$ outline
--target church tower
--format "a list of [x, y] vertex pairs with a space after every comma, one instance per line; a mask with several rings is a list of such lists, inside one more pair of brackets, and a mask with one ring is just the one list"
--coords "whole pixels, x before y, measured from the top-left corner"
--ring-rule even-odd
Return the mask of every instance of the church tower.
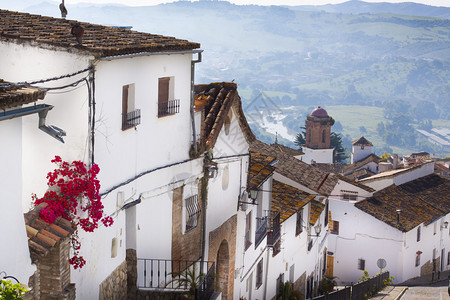
[[307, 115], [306, 123], [305, 144], [302, 149], [305, 154], [302, 158], [303, 161], [309, 164], [314, 163], [324, 163], [333, 164], [333, 148], [330, 148], [330, 140], [332, 119], [325, 110], [319, 106], [312, 111], [310, 115]]

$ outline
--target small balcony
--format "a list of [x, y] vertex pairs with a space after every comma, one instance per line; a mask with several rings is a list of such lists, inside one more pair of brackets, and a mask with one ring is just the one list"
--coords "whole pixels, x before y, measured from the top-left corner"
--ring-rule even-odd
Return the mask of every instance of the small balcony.
[[175, 100], [163, 101], [158, 102], [158, 117], [161, 117], [173, 115], [177, 113], [179, 113], [180, 105], [180, 100], [178, 99], [173, 99]]
[[122, 130], [126, 130], [127, 129], [132, 128], [140, 124], [141, 118], [141, 113], [140, 109], [136, 109], [136, 110], [129, 112], [125, 115], [123, 115], [122, 122]]
[[[150, 292], [167, 293], [169, 298], [174, 293], [180, 293], [188, 291], [195, 295], [195, 299], [210, 299], [214, 292], [215, 268], [214, 262], [206, 261], [173, 260], [157, 259], [146, 259], [138, 258], [137, 263], [138, 278], [137, 285], [139, 290]], [[191, 279], [195, 279], [195, 286], [190, 285]]]
[[255, 233], [255, 248], [258, 246], [267, 234], [268, 229], [270, 229], [269, 217], [263, 217], [261, 218], [257, 218], [257, 229]]
[[269, 247], [274, 247], [275, 244], [280, 241], [281, 235], [280, 215], [280, 212], [278, 212], [273, 216], [272, 221], [271, 231], [268, 234], [267, 243]]

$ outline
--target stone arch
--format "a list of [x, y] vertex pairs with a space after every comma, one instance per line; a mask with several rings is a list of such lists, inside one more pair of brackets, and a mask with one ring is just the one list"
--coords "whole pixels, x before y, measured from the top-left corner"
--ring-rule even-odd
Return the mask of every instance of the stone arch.
[[227, 300], [228, 294], [228, 282], [230, 263], [229, 264], [230, 256], [228, 242], [224, 239], [221, 243], [219, 248], [217, 252], [216, 261], [216, 270], [218, 287], [222, 293], [222, 299]]

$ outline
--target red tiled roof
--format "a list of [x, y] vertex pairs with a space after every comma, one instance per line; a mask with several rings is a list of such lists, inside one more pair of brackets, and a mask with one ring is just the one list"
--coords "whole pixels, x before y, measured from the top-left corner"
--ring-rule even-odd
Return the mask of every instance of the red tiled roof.
[[271, 165], [276, 159], [275, 157], [271, 156], [264, 155], [258, 152], [250, 152], [250, 158], [247, 190], [253, 190], [259, 187], [262, 183], [268, 179], [273, 172], [275, 168]]
[[280, 217], [281, 223], [287, 219], [308, 203], [314, 196], [276, 180], [273, 180], [272, 195], [272, 199], [271, 210], [274, 211], [280, 212]]
[[255, 138], [248, 124], [242, 109], [242, 103], [237, 91], [237, 86], [235, 83], [225, 82], [218, 82], [216, 83], [196, 85], [194, 89], [195, 96], [195, 100], [202, 99], [206, 101], [203, 108], [204, 118], [202, 126], [201, 139], [209, 149], [214, 146], [230, 109], [232, 108], [238, 120], [239, 125], [249, 145]]
[[341, 175], [335, 175], [337, 178], [348, 183], [358, 187], [369, 192], [375, 192], [376, 190], [359, 182], [356, 182], [353, 180]]
[[335, 186], [338, 181], [338, 179], [323, 171], [311, 165], [309, 165], [285, 153], [281, 153], [273, 147], [258, 140], [257, 140], [252, 143], [250, 149], [253, 151], [260, 152], [267, 155], [277, 156], [278, 161], [275, 166], [276, 172], [314, 191], [323, 195], [330, 195]]
[[[450, 181], [435, 174], [432, 174], [398, 186], [392, 185], [384, 189], [377, 192], [371, 197], [361, 201], [355, 204], [356, 207], [395, 228], [405, 232], [409, 231], [422, 223], [428, 225], [434, 221], [450, 212]], [[397, 222], [397, 209], [401, 209], [400, 218], [400, 222]]]
[[372, 146], [374, 145], [363, 136], [358, 139], [352, 142], [352, 145], [361, 145], [368, 146]]
[[274, 143], [270, 145], [280, 152], [285, 153], [289, 155], [294, 156], [302, 155], [304, 154], [302, 151], [288, 147], [284, 145], [276, 143]]
[[[69, 20], [4, 10], [0, 10], [0, 39], [7, 40], [16, 40], [22, 42], [34, 42], [34, 44], [41, 46], [53, 46], [65, 48], [67, 50], [78, 49], [76, 50], [86, 52], [97, 57], [102, 57], [122, 55], [146, 52], [176, 51], [187, 50], [192, 50], [200, 47], [200, 44], [170, 37], [139, 32], [126, 29], [116, 28]], [[71, 34], [72, 26], [79, 25], [84, 28], [84, 33], [82, 37], [82, 43], [78, 44], [75, 37]]]
[[310, 218], [309, 223], [310, 221], [310, 225], [314, 225], [317, 221], [325, 207], [325, 205], [316, 200], [312, 200], [311, 203]]
[[12, 83], [7, 82], [0, 79], [0, 110], [10, 108], [37, 101], [39, 99], [43, 99], [46, 93], [44, 90], [32, 87], [21, 87], [17, 86]]
[[39, 211], [47, 205], [45, 204], [41, 204], [25, 214], [24, 216], [31, 258], [34, 260], [40, 257], [46, 256], [50, 250], [54, 247], [63, 239], [71, 235], [74, 231], [71, 222], [61, 217], [57, 218], [53, 224], [49, 224], [42, 220], [39, 215]]

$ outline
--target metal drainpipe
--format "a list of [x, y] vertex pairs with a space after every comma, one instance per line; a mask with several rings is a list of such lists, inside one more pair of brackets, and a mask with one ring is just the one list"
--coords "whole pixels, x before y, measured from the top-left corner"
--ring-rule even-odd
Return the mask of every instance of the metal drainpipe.
[[190, 111], [192, 128], [193, 140], [193, 144], [195, 152], [199, 151], [198, 150], [197, 148], [196, 135], [195, 127], [194, 110], [194, 88], [195, 68], [195, 64], [201, 62], [202, 60], [202, 49], [199, 53], [198, 51], [198, 56], [197, 60], [192, 60], [191, 63], [191, 86], [190, 107]]

